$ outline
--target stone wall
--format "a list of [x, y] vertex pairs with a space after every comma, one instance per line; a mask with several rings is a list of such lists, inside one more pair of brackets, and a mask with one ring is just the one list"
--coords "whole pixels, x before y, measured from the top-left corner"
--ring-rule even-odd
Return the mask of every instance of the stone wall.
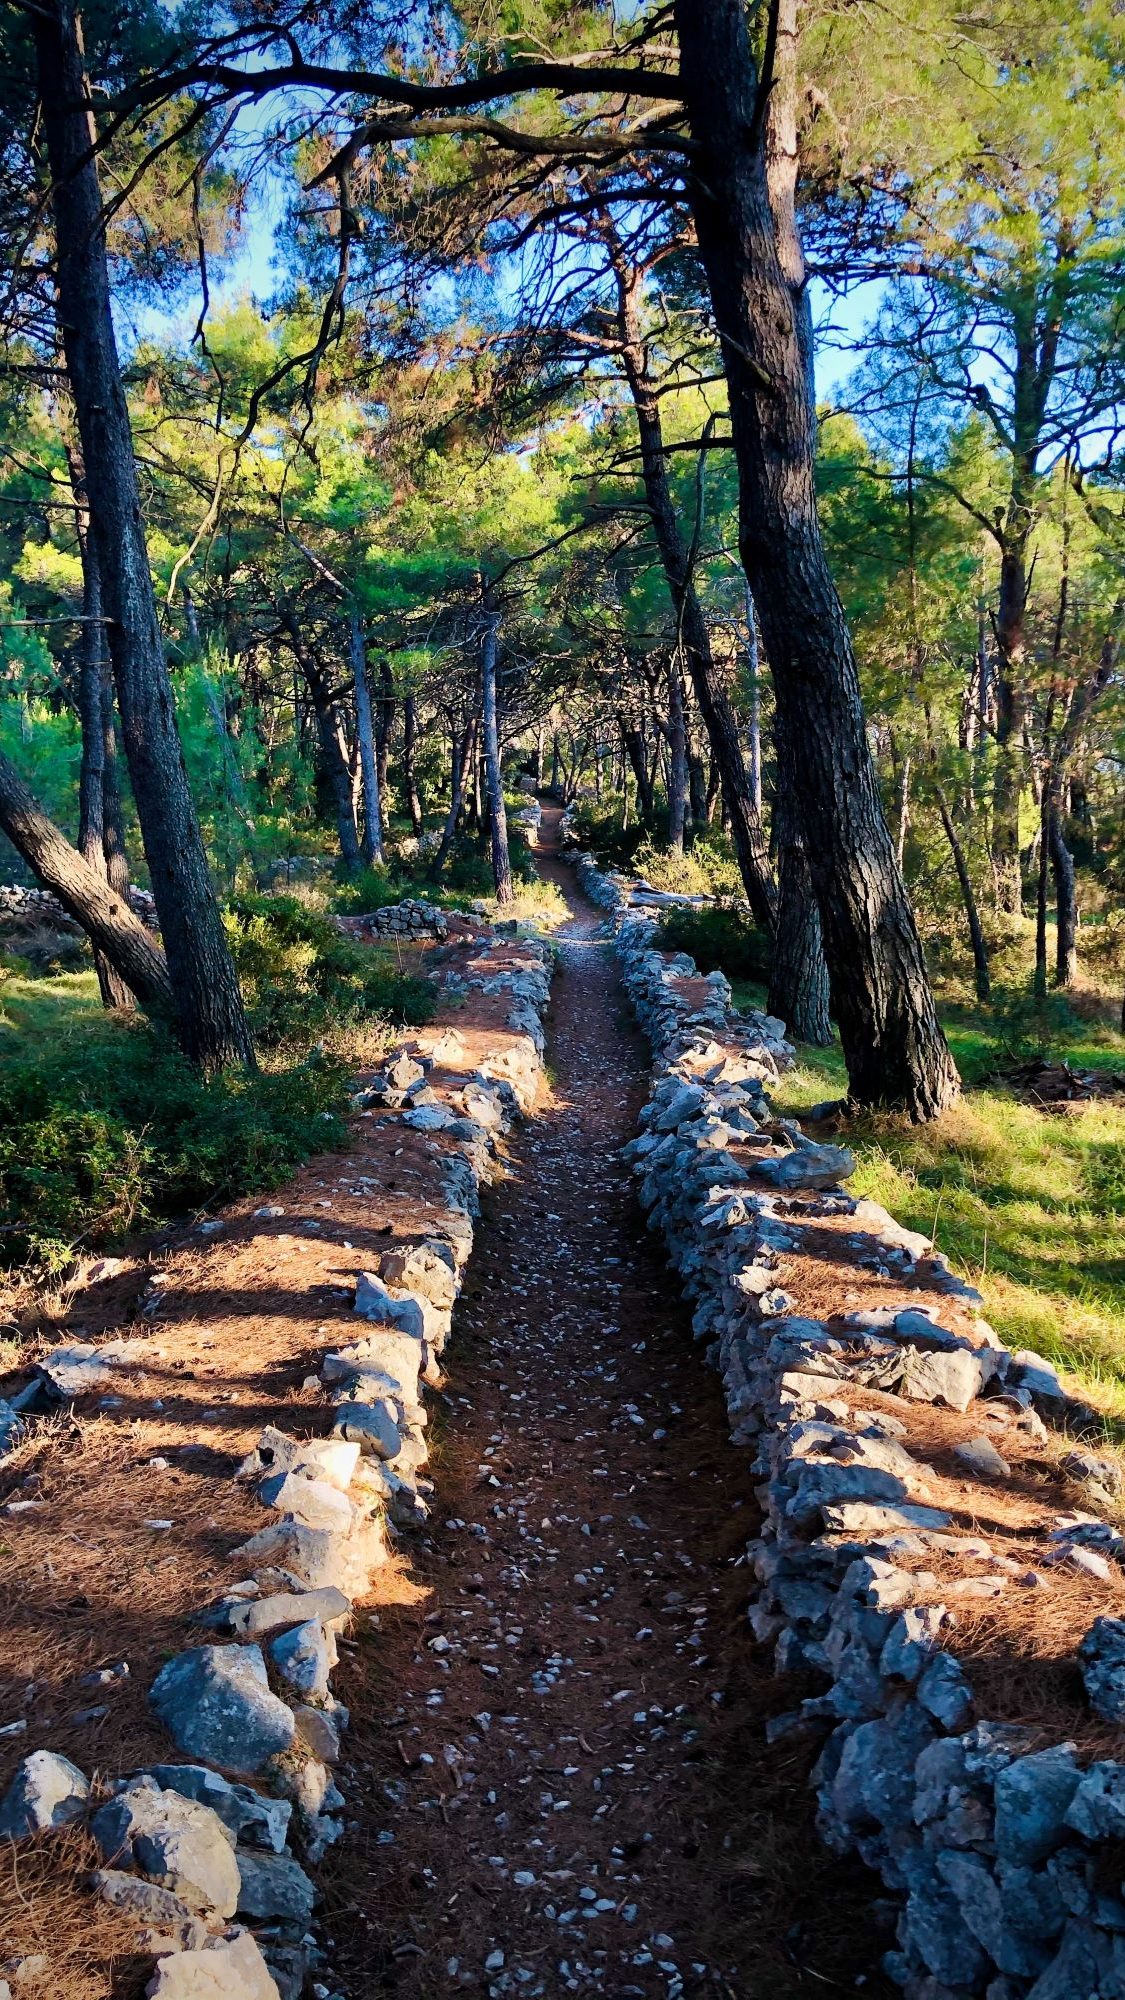
[[[767, 1093], [793, 1055], [777, 1019], [730, 1013], [730, 989], [720, 973], [702, 980], [691, 960], [654, 951], [652, 920], [628, 911], [620, 888], [581, 856], [578, 879], [599, 904], [616, 911], [616, 940], [631, 1001], [654, 1047], [653, 1088], [631, 1154], [648, 1214], [695, 1305], [694, 1328], [723, 1377], [733, 1440], [751, 1451], [764, 1518], [747, 1554], [757, 1584], [749, 1615], [756, 1637], [774, 1648], [779, 1674], [795, 1670], [819, 1689], [768, 1727], [779, 1745], [806, 1738], [821, 1746], [813, 1771], [821, 1836], [838, 1853], [856, 1852], [882, 1879], [897, 1905], [896, 1936], [885, 1967], [911, 2000], [1125, 1999], [1125, 1900], [1121, 1892], [1125, 1764], [1077, 1749], [1056, 1726], [1010, 1716], [989, 1721], [973, 1688], [977, 1657], [957, 1659], [959, 1620], [1003, 1595], [1065, 1587], [1081, 1611], [1072, 1636], [1076, 1725], [1125, 1714], [1125, 1621], [1092, 1615], [1104, 1603], [1121, 1610], [1122, 1537], [1103, 1517], [1042, 1507], [1014, 1562], [972, 1529], [1011, 1474], [1000, 1450], [1051, 1449], [1048, 1427], [1087, 1418], [1039, 1356], [1009, 1353], [979, 1313], [980, 1301], [923, 1239], [842, 1187], [854, 1164], [844, 1148], [813, 1144], [794, 1121], [773, 1118]], [[903, 1284], [901, 1309], [814, 1318], [778, 1279], [808, 1230], [837, 1232], [841, 1267]], [[908, 1447], [919, 1417], [956, 1428], [965, 1415], [954, 1487]], [[1079, 1451], [1067, 1462], [1070, 1474], [1099, 1482], [1102, 1503], [1115, 1476], [1111, 1464]]]
[[[427, 1516], [427, 1386], [442, 1383], [441, 1359], [473, 1239], [479, 1187], [494, 1175], [502, 1135], [532, 1107], [541, 1073], [551, 961], [547, 945], [496, 938], [479, 944], [467, 966], [444, 976], [448, 996], [497, 995], [505, 1012], [485, 1054], [453, 1025], [423, 1031], [353, 1096], [355, 1111], [386, 1126], [388, 1145], [409, 1131], [414, 1151], [429, 1156], [432, 1218], [424, 1239], [393, 1244], [358, 1278], [354, 1296], [355, 1337], [323, 1352], [318, 1372], [332, 1410], [326, 1435], [310, 1438], [269, 1426], [238, 1472], [264, 1509], [264, 1526], [233, 1553], [242, 1580], [198, 1612], [183, 1649], [165, 1661], [149, 1697], [171, 1743], [168, 1760], [108, 1781], [45, 1748], [25, 1757], [0, 1804], [0, 1837], [22, 1842], [69, 1824], [89, 1825], [105, 1863], [91, 1883], [96, 1893], [134, 1917], [157, 1967], [147, 1993], [168, 2000], [221, 1992], [226, 2000], [298, 2000], [316, 1970], [315, 1993], [331, 1996], [311, 1927], [317, 1891], [308, 1871], [344, 1833], [345, 1799], [335, 1772], [349, 1715], [331, 1691], [339, 1637], [397, 1536]], [[93, 1391], [129, 1389], [130, 1341], [73, 1344], [45, 1356], [13, 1403], [0, 1405], [0, 1453], [15, 1446], [23, 1429]], [[268, 1205], [254, 1212], [267, 1218], [284, 1212]]]

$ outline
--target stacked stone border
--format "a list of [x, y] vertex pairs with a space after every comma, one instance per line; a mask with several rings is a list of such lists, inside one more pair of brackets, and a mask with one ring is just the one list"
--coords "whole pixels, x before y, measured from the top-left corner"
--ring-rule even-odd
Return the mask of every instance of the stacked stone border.
[[[105, 1863], [91, 1888], [138, 1921], [140, 1945], [157, 1960], [147, 1994], [166, 2000], [222, 1993], [224, 2000], [299, 2000], [316, 1972], [315, 1994], [329, 1996], [324, 1956], [312, 1928], [317, 1890], [308, 1872], [344, 1834], [345, 1798], [335, 1775], [348, 1713], [331, 1691], [339, 1635], [389, 1553], [390, 1541], [426, 1517], [428, 1500], [425, 1385], [440, 1386], [451, 1317], [473, 1245], [479, 1188], [495, 1177], [503, 1136], [532, 1106], [540, 1083], [552, 960], [546, 943], [498, 937], [481, 945], [469, 971], [444, 976], [448, 995], [499, 994], [510, 1002], [495, 1053], [465, 1072], [466, 1042], [454, 1025], [443, 1028], [420, 1058], [403, 1049], [353, 1098], [353, 1109], [386, 1122], [389, 1144], [400, 1121], [432, 1150], [444, 1201], [423, 1242], [388, 1250], [356, 1283], [356, 1339], [324, 1354], [318, 1372], [333, 1405], [331, 1435], [310, 1441], [269, 1426], [235, 1476], [252, 1483], [269, 1519], [235, 1554], [246, 1578], [198, 1615], [204, 1638], [166, 1661], [149, 1696], [180, 1757], [108, 1782], [47, 1749], [25, 1757], [0, 1805], [0, 1837], [22, 1842], [64, 1825], [89, 1824]], [[38, 1363], [24, 1392], [0, 1409], [0, 1453], [37, 1415], [119, 1380], [128, 1366], [128, 1341], [59, 1348]]]
[[[822, 1743], [812, 1774], [821, 1837], [837, 1853], [857, 1852], [892, 1893], [897, 1935], [884, 1967], [912, 2000], [1125, 2000], [1125, 1916], [1121, 1856], [1125, 1824], [1125, 1763], [1082, 1760], [1072, 1743], [1045, 1740], [1043, 1730], [979, 1715], [969, 1676], [951, 1649], [959, 1598], [999, 1587], [980, 1581], [988, 1544], [955, 1531], [954, 1518], [925, 1499], [927, 1471], [898, 1440], [909, 1433], [886, 1407], [892, 1397], [965, 1411], [1003, 1400], [1008, 1422], [1044, 1439], [1046, 1422], [1078, 1429], [1091, 1417], [1036, 1354], [1009, 1352], [976, 1310], [979, 1300], [923, 1238], [901, 1228], [880, 1206], [848, 1196], [841, 1184], [855, 1164], [843, 1148], [813, 1144], [794, 1121], [773, 1119], [767, 1093], [794, 1054], [777, 1019], [732, 1012], [730, 986], [719, 972], [702, 979], [691, 959], [654, 950], [654, 917], [631, 908], [630, 884], [580, 854], [575, 864], [583, 891], [609, 913], [629, 997], [653, 1048], [653, 1083], [639, 1136], [627, 1147], [649, 1217], [695, 1305], [693, 1327], [723, 1377], [733, 1441], [753, 1449], [763, 1523], [748, 1552], [757, 1586], [748, 1616], [759, 1641], [774, 1644], [778, 1671], [814, 1672], [824, 1689], [768, 1725], [770, 1739]], [[777, 1282], [796, 1216], [850, 1217], [883, 1274], [924, 1272], [926, 1288], [959, 1303], [958, 1332], [933, 1311], [859, 1312], [829, 1325], [807, 1316]], [[1125, 1558], [1125, 1541], [1100, 1517], [1066, 1515], [1034, 1559], [1101, 1578]], [[1101, 1617], [1076, 1649], [1092, 1707], [1107, 1719], [1125, 1715], [1125, 1621]], [[1083, 1452], [1085, 1478], [1112, 1479], [1112, 1466]], [[911, 1564], [929, 1552], [941, 1557], [945, 1581]], [[979, 1476], [1004, 1477], [1007, 1465], [996, 1453]]]

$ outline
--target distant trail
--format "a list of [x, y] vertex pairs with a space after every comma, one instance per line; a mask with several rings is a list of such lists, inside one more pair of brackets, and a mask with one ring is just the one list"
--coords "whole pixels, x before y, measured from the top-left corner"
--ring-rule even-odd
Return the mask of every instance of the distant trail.
[[[790, 1705], [794, 1694], [751, 1657], [745, 1627], [746, 1569], [732, 1566], [757, 1525], [749, 1454], [730, 1449], [720, 1390], [695, 1347], [678, 1289], [641, 1222], [621, 1153], [647, 1089], [647, 1051], [630, 1021], [614, 958], [594, 937], [600, 921], [557, 861], [545, 857], [541, 872], [559, 883], [570, 905], [552, 1011], [553, 1098], [515, 1140], [512, 1176], [492, 1194], [454, 1322], [448, 1414], [435, 1420], [433, 1537], [411, 1547], [418, 1602], [384, 1608], [374, 1668], [339, 1682], [352, 1711], [345, 1790], [363, 1818], [325, 1868], [335, 1965], [354, 1996], [390, 1992], [412, 2000], [465, 1991], [498, 1995], [717, 1996], [821, 1994], [871, 1972], [879, 1947], [868, 1934], [869, 1879], [817, 1850], [800, 1752], [763, 1750], [762, 1714]], [[550, 842], [560, 815], [545, 809], [543, 833]]]

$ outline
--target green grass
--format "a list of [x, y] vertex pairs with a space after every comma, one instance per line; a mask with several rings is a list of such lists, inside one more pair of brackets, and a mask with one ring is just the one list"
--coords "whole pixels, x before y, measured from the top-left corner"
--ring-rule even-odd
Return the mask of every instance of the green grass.
[[434, 1006], [433, 988], [399, 971], [392, 951], [367, 948], [341, 937], [333, 924], [293, 898], [244, 898], [228, 912], [227, 924], [262, 1062], [257, 1072], [235, 1071], [204, 1081], [161, 1031], [141, 1018], [121, 1019], [103, 1013], [93, 972], [34, 978], [0, 963], [0, 1267], [50, 1272], [63, 1268], [78, 1246], [102, 1246], [136, 1229], [280, 1183], [311, 1153], [343, 1142], [348, 1079], [358, 1061], [378, 1056], [394, 1024], [427, 1020]]
[[[1118, 1417], [1125, 1413], [1125, 1105], [1094, 1101], [1074, 1115], [1047, 1113], [1021, 1102], [999, 1083], [984, 1081], [1001, 1063], [1026, 1052], [1026, 1043], [1011, 1046], [1003, 1008], [991, 1019], [952, 1010], [944, 1025], [967, 1088], [958, 1104], [932, 1124], [916, 1128], [888, 1115], [869, 1115], [849, 1122], [846, 1137], [859, 1161], [852, 1191], [879, 1201], [903, 1224], [932, 1236], [959, 1272], [982, 1290], [987, 1317], [1010, 1346], [1031, 1348], [1078, 1377], [1095, 1402]], [[843, 1094], [847, 1080], [839, 1050], [800, 1049], [798, 1066], [785, 1076], [775, 1098], [777, 1109], [797, 1116], [818, 1100]], [[1081, 1068], [1125, 1065], [1125, 1039], [1102, 1025], [1074, 1022], [1069, 1032], [1059, 1029], [1040, 1038], [1045, 1050]], [[761, 1005], [761, 988], [740, 988], [735, 995], [741, 1005]]]

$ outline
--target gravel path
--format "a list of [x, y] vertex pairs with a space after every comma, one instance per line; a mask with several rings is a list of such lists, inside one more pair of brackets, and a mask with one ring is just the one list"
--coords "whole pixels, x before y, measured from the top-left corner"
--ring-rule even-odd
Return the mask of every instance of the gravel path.
[[816, 1850], [797, 1752], [764, 1753], [761, 1714], [793, 1699], [748, 1652], [742, 1553], [757, 1520], [747, 1454], [730, 1449], [718, 1387], [695, 1348], [678, 1288], [641, 1223], [619, 1147], [632, 1135], [647, 1086], [646, 1050], [629, 1020], [615, 964], [564, 868], [543, 862], [571, 902], [551, 1015], [552, 1098], [516, 1139], [511, 1176], [492, 1195], [454, 1323], [448, 1399], [434, 1423], [437, 1496], [430, 1534], [411, 1550], [411, 1585], [354, 1647], [341, 1692], [353, 1709], [345, 1790], [364, 1817], [325, 1874], [337, 1966], [355, 1995], [389, 1991], [418, 2000], [465, 1990], [493, 1995], [748, 1996], [848, 1990], [870, 1970], [868, 1888]]

